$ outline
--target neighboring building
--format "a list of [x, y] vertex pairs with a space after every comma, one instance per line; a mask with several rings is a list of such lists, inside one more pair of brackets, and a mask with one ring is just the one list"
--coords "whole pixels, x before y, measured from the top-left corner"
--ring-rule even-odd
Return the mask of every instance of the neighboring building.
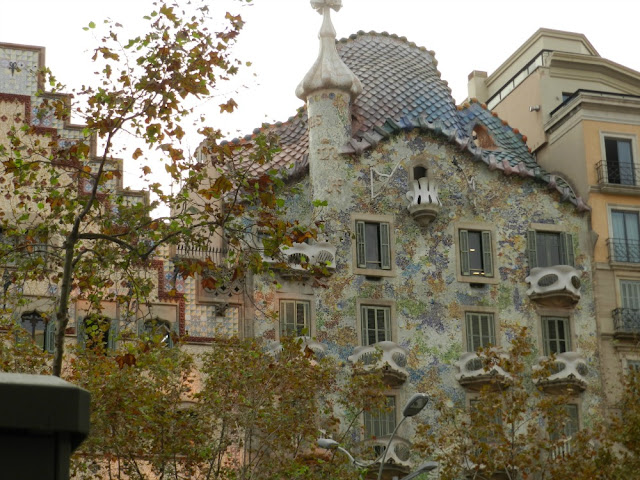
[[618, 395], [622, 373], [640, 361], [640, 350], [637, 346], [637, 336], [640, 332], [640, 180], [638, 140], [640, 133], [640, 73], [601, 57], [584, 35], [541, 28], [520, 47], [491, 76], [474, 70], [469, 77], [469, 96], [486, 103], [488, 107], [526, 135], [528, 144], [541, 166], [568, 181], [592, 210], [591, 216], [594, 280], [604, 389], [609, 402], [614, 402]]
[[[513, 327], [528, 326], [541, 356], [555, 353], [565, 366], [547, 382], [550, 392], [572, 388], [576, 426], [600, 401], [600, 381], [595, 320], [588, 207], [563, 179], [548, 173], [531, 155], [522, 136], [477, 101], [458, 109], [445, 82], [440, 78], [434, 53], [394, 35], [360, 32], [336, 43], [328, 11], [341, 2], [321, 1], [311, 3], [324, 17], [320, 35], [320, 56], [295, 92], [306, 104], [294, 118], [264, 129], [280, 136], [282, 150], [274, 161], [291, 184], [300, 186], [300, 193], [290, 197], [291, 220], [310, 218], [325, 221], [322, 239], [283, 250], [291, 265], [278, 273], [276, 286], [272, 278], [254, 278], [254, 334], [276, 342], [284, 335], [306, 334], [325, 345], [327, 353], [349, 361], [368, 360], [378, 346], [383, 357], [375, 367], [385, 369], [391, 413], [363, 415], [363, 432], [379, 449], [398, 421], [403, 404], [415, 391], [428, 391], [440, 380], [452, 398], [471, 402], [475, 391], [491, 379], [479, 369], [475, 349], [488, 345], [507, 346]], [[407, 471], [412, 426], [409, 421], [389, 453], [389, 473]], [[298, 268], [301, 258], [326, 267], [330, 275], [320, 279], [307, 276]]]

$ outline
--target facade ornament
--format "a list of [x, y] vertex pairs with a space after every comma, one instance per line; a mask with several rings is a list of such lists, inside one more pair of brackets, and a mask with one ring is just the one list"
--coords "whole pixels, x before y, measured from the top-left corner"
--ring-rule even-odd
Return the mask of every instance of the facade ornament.
[[331, 22], [330, 13], [331, 9], [338, 11], [342, 6], [342, 0], [311, 0], [311, 6], [323, 15], [323, 22], [319, 33], [320, 45], [320, 51], [317, 59], [296, 90], [296, 95], [301, 99], [306, 101], [309, 95], [319, 90], [339, 90], [349, 93], [352, 102], [362, 91], [362, 83], [344, 63], [337, 53], [335, 42], [336, 38], [336, 32]]

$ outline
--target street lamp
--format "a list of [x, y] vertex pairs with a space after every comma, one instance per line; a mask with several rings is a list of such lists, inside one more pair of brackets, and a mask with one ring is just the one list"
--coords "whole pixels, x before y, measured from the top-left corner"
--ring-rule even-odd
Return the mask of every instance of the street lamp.
[[[389, 441], [381, 456], [369, 464], [364, 464], [359, 462], [345, 449], [335, 440], [323, 438], [318, 439], [317, 443], [319, 447], [329, 450], [338, 450], [345, 454], [353, 465], [360, 468], [366, 468], [372, 466], [380, 460], [380, 466], [377, 479], [381, 479], [385, 459], [387, 451], [400, 425], [408, 418], [417, 415], [427, 405], [429, 398], [428, 394], [420, 393], [416, 393], [408, 401], [402, 411], [403, 418], [394, 429], [389, 439]], [[417, 470], [402, 478], [401, 480], [410, 480], [423, 473], [434, 470], [438, 466], [437, 462], [429, 461], [419, 466]]]
[[384, 450], [380, 461], [380, 465], [378, 473], [377, 480], [381, 480], [386, 456], [387, 452], [396, 433], [399, 428], [406, 419], [414, 416], [424, 409], [428, 402], [429, 396], [423, 393], [415, 393], [408, 401], [405, 406], [402, 413], [403, 417], [402, 419], [394, 429]]

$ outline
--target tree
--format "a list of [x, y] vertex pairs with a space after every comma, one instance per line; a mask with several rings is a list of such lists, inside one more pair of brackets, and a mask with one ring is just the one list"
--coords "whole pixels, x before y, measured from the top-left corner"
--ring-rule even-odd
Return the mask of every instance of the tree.
[[[65, 333], [69, 323], [69, 305], [73, 297], [90, 301], [92, 311], [98, 315], [105, 301], [117, 302], [128, 316], [131, 305], [144, 304], [156, 286], [148, 272], [149, 262], [166, 248], [187, 243], [192, 250], [217, 251], [195, 260], [177, 260], [175, 275], [190, 276], [201, 273], [205, 287], [215, 287], [231, 279], [240, 279], [249, 271], [262, 272], [266, 267], [258, 251], [250, 251], [247, 234], [256, 223], [269, 238], [267, 253], [276, 254], [281, 246], [315, 235], [315, 229], [284, 220], [285, 204], [277, 198], [285, 184], [267, 167], [277, 149], [275, 138], [260, 137], [243, 145], [223, 144], [219, 130], [203, 126], [205, 157], [194, 158], [185, 151], [183, 141], [194, 103], [213, 96], [219, 83], [235, 74], [241, 64], [231, 57], [230, 49], [244, 24], [241, 17], [227, 13], [218, 31], [209, 30], [210, 12], [206, 1], [187, 2], [183, 7], [171, 0], [158, 0], [148, 18], [148, 32], [124, 42], [120, 39], [121, 24], [106, 20], [107, 31], [92, 56], [99, 70], [94, 84], [75, 92], [77, 103], [72, 107], [69, 97], [59, 94], [63, 89], [49, 71], [41, 72], [52, 91], [41, 93], [35, 119], [48, 118], [54, 125], [68, 122], [72, 115], [80, 117], [86, 125], [73, 140], [65, 139], [20, 115], [0, 145], [0, 176], [5, 187], [0, 252], [4, 264], [12, 266], [4, 290], [5, 314], [16, 308], [26, 289], [34, 296], [54, 295], [46, 321], [55, 324], [54, 375], [62, 373]], [[146, 183], [152, 202], [116, 187], [121, 182], [122, 162], [139, 162], [160, 151], [171, 182], [182, 185], [178, 193], [169, 193], [146, 164], [140, 166], [142, 177], [154, 179]], [[231, 98], [220, 104], [221, 111], [232, 112], [236, 103]], [[124, 147], [116, 139], [129, 134]], [[170, 213], [158, 216], [158, 206]], [[86, 29], [97, 28], [93, 21]]]
[[91, 434], [74, 458], [74, 473], [77, 478], [198, 479], [278, 479], [353, 478], [354, 472], [340, 457], [331, 462], [314, 448], [318, 436], [345, 434], [349, 428], [335, 413], [335, 408], [348, 404], [350, 408], [360, 408], [352, 398], [368, 398], [373, 406], [382, 398], [380, 378], [374, 375], [353, 375], [329, 357], [318, 357], [299, 340], [285, 338], [280, 351], [268, 352], [256, 341], [232, 339], [216, 342], [202, 358], [195, 358], [179, 348], [169, 348], [157, 335], [140, 340], [133, 339], [115, 356], [106, 356], [100, 348], [90, 350], [71, 360], [73, 382], [92, 392]]
[[533, 371], [532, 345], [525, 327], [515, 331], [506, 356], [494, 348], [482, 349], [479, 353], [485, 372], [493, 372], [490, 382], [482, 387], [469, 406], [453, 404], [443, 392], [436, 394], [435, 404], [436, 416], [433, 424], [420, 426], [418, 435], [421, 439], [418, 447], [424, 455], [440, 462], [440, 479], [470, 478], [475, 479], [527, 479], [610, 478], [602, 474], [610, 469], [607, 463], [611, 458], [611, 445], [607, 440], [601, 425], [577, 431], [570, 409], [573, 392], [569, 389], [564, 392], [551, 394], [543, 391], [545, 378], [556, 372], [552, 357], [541, 370]]

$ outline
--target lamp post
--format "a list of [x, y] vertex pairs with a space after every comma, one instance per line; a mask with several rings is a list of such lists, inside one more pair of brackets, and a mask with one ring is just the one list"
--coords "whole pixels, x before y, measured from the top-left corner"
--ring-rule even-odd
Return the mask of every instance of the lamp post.
[[402, 420], [398, 423], [394, 429], [384, 450], [380, 461], [380, 465], [378, 473], [377, 480], [381, 480], [386, 456], [388, 450], [395, 435], [399, 428], [406, 419], [414, 416], [421, 412], [429, 401], [429, 395], [422, 393], [415, 393], [407, 402], [402, 412], [403, 416]]
[[[323, 438], [318, 439], [317, 443], [319, 447], [330, 450], [338, 450], [346, 455], [354, 466], [360, 468], [365, 468], [370, 467], [380, 461], [380, 467], [378, 473], [377, 479], [381, 480], [381, 478], [387, 451], [397, 431], [402, 423], [408, 418], [417, 415], [427, 405], [429, 398], [428, 394], [420, 393], [415, 393], [406, 404], [402, 412], [403, 417], [393, 431], [389, 439], [388, 443], [380, 457], [369, 464], [364, 464], [356, 460], [347, 450], [340, 446], [338, 442], [334, 440]], [[429, 461], [422, 464], [413, 472], [402, 478], [401, 480], [410, 480], [423, 473], [434, 470], [438, 466], [437, 462]]]

